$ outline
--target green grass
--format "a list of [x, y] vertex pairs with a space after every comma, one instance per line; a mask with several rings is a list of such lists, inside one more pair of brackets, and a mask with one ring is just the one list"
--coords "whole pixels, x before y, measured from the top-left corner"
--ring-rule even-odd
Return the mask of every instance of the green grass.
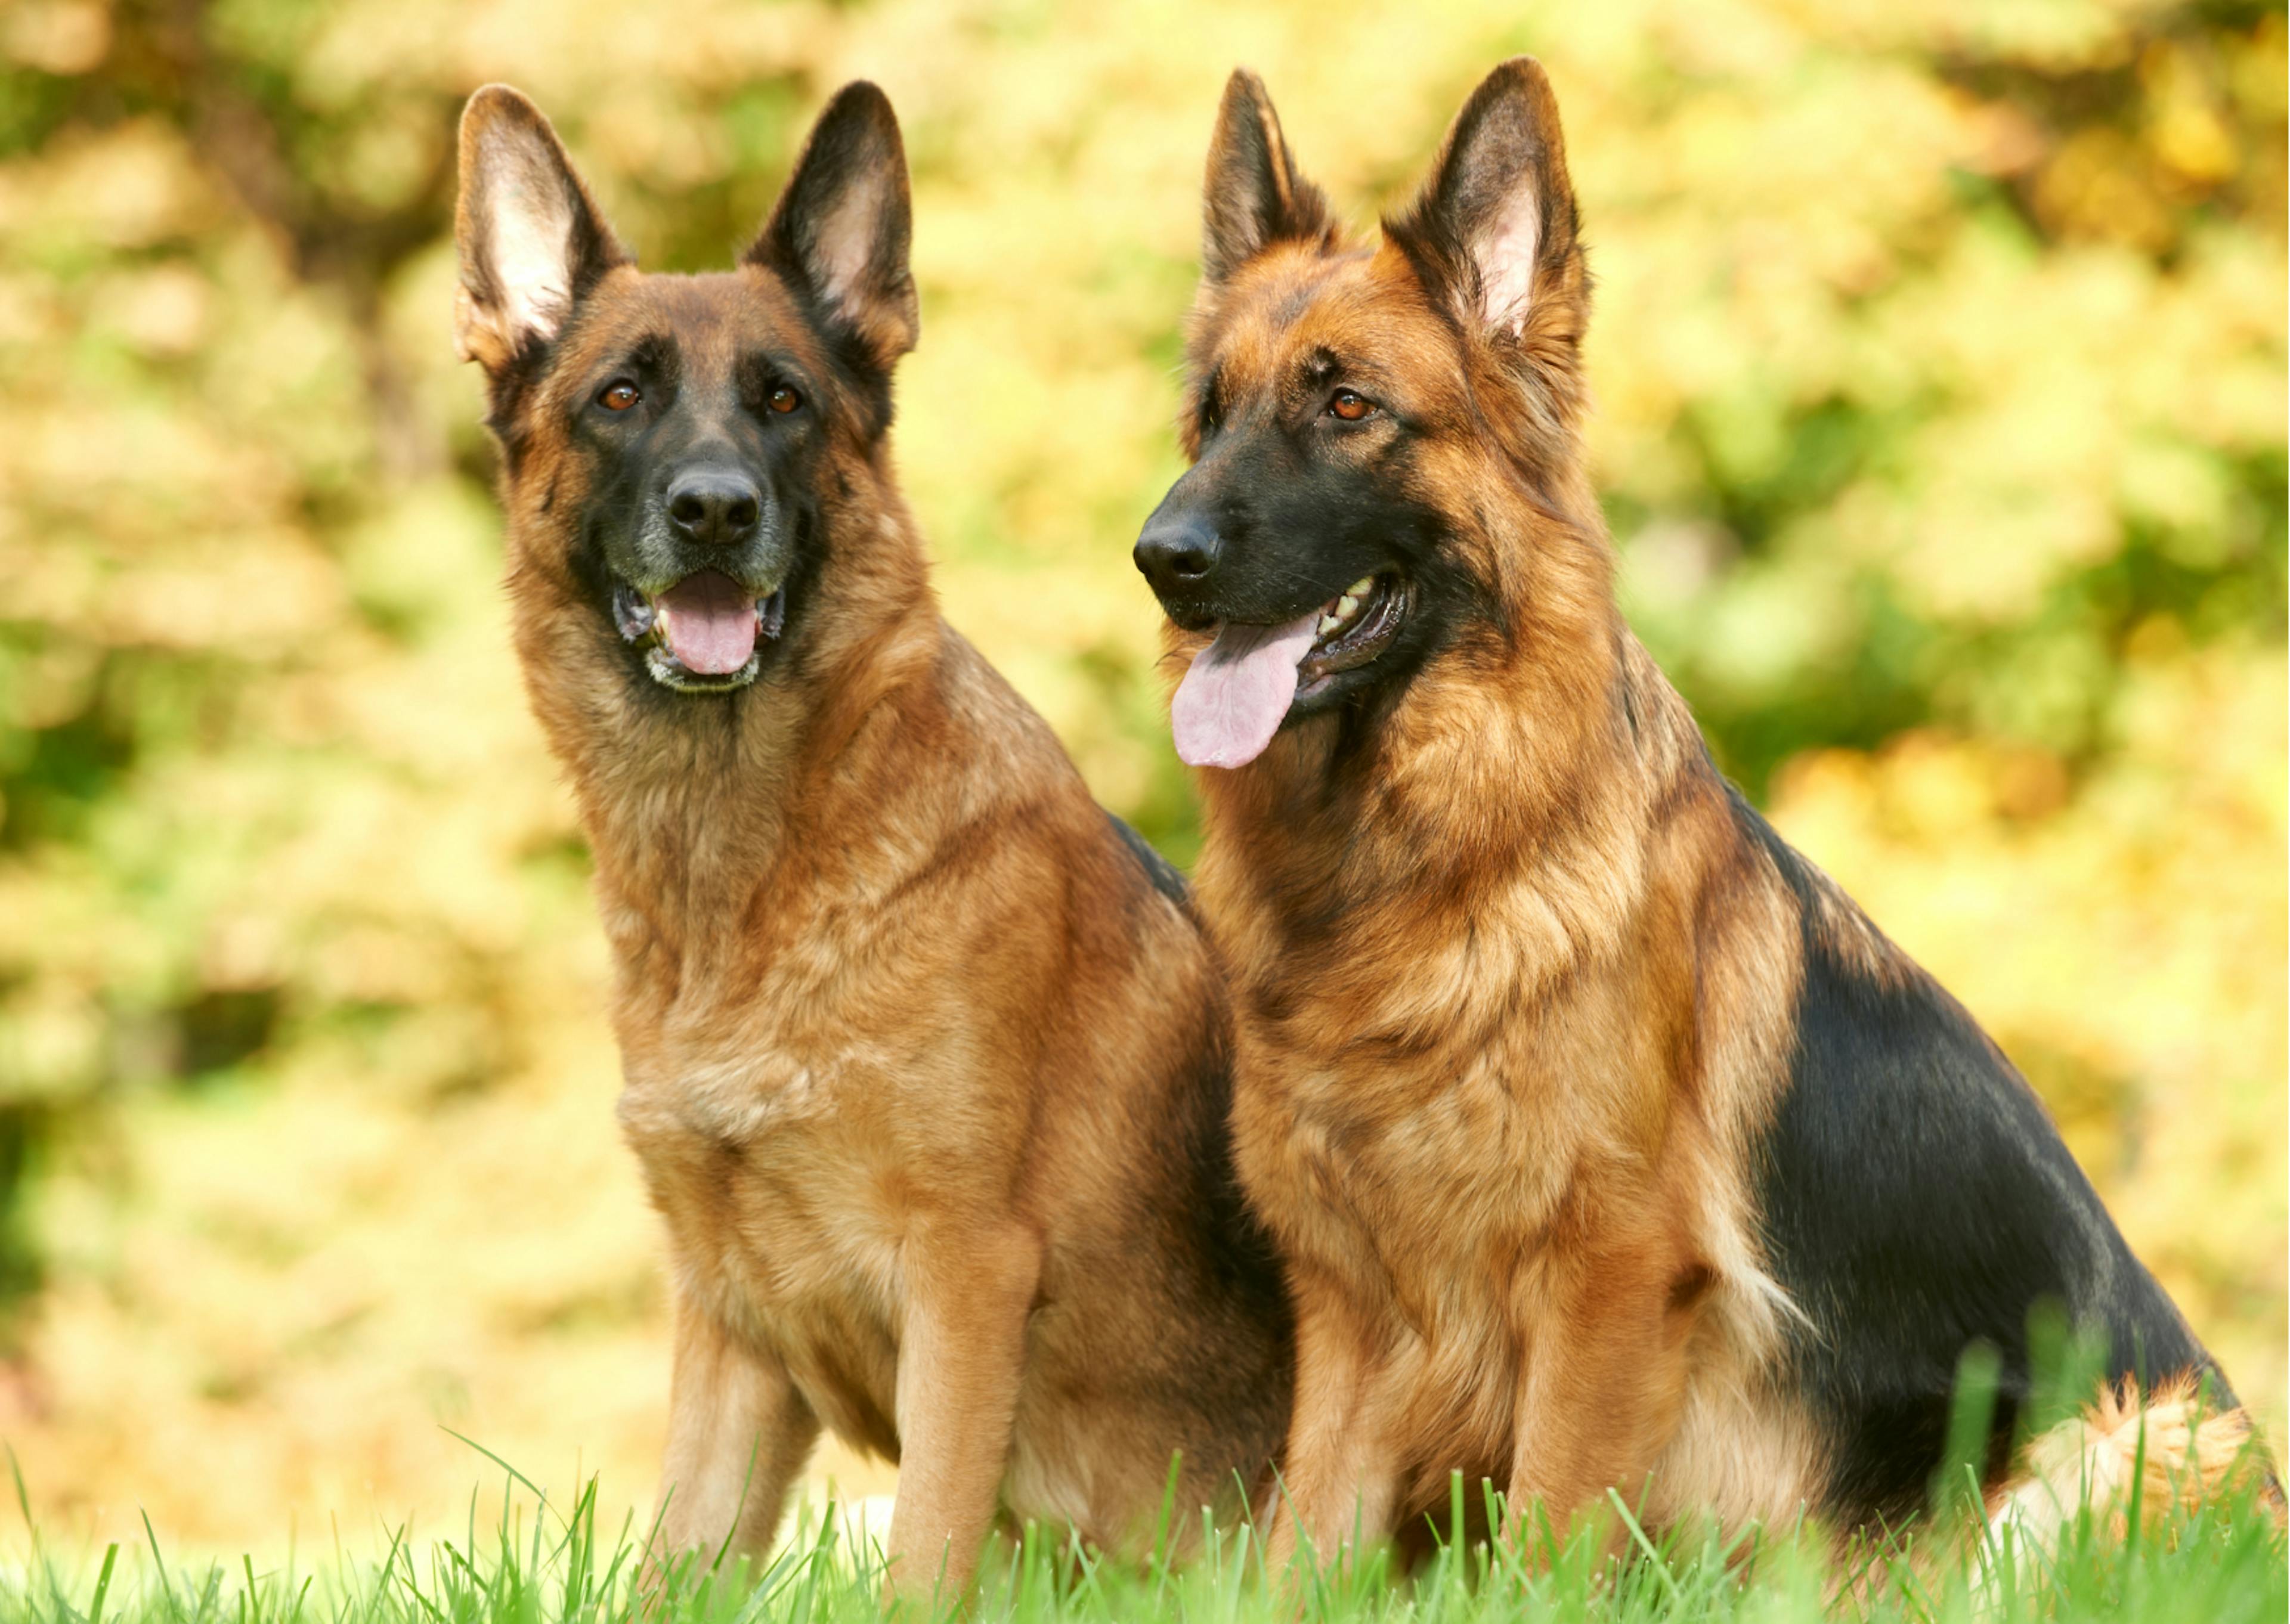
[[[970, 1616], [984, 1624], [1479, 1624], [1479, 1620], [1731, 1620], [1763, 1624], [1833, 1619], [1903, 1621], [2151, 1620], [2156, 1624], [2278, 1624], [2290, 1612], [2284, 1533], [2263, 1508], [2247, 1497], [2179, 1513], [2127, 1542], [2106, 1536], [2088, 1515], [2073, 1523], [2059, 1551], [2040, 1555], [1992, 1543], [1973, 1562], [1887, 1552], [1857, 1590], [1846, 1587], [1824, 1542], [1807, 1531], [1717, 1542], [1657, 1544], [1621, 1516], [1627, 1558], [1605, 1557], [1586, 1537], [1525, 1564], [1503, 1549], [1445, 1542], [1408, 1579], [1381, 1553], [1308, 1580], [1300, 1616], [1269, 1588], [1249, 1531], [1205, 1529], [1206, 1554], [1182, 1564], [1122, 1564], [1092, 1556], [1064, 1538], [1036, 1531], [990, 1552]], [[595, 1487], [561, 1511], [516, 1481], [458, 1537], [421, 1544], [385, 1534], [363, 1556], [335, 1548], [316, 1564], [193, 1564], [168, 1558], [154, 1536], [141, 1547], [61, 1555], [32, 1535], [0, 1570], [0, 1618], [50, 1624], [478, 1624], [643, 1619], [656, 1624], [857, 1624], [880, 1617], [881, 1553], [833, 1512], [802, 1514], [782, 1553], [759, 1570], [693, 1559], [653, 1597], [640, 1582], [644, 1528], [600, 1520]]]

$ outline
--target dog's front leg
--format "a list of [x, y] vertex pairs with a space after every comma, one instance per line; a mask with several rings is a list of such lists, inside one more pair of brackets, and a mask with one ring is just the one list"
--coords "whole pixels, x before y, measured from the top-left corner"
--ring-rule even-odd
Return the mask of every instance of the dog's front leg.
[[931, 1225], [909, 1237], [905, 1258], [905, 1303], [895, 1394], [901, 1464], [888, 1549], [888, 1596], [928, 1604], [949, 1603], [965, 1593], [996, 1515], [998, 1490], [1006, 1468], [1024, 1359], [1027, 1323], [1039, 1281], [1042, 1252], [1037, 1236], [1016, 1228]]
[[1293, 1570], [1299, 1557], [1313, 1567], [1332, 1568], [1349, 1543], [1373, 1544], [1391, 1533], [1398, 1478], [1383, 1432], [1378, 1387], [1382, 1362], [1381, 1342], [1338, 1285], [1292, 1267], [1291, 1282], [1296, 1313], [1296, 1375], [1292, 1421], [1266, 1559], [1268, 1572], [1284, 1585], [1302, 1582], [1308, 1576]]
[[1682, 1318], [1692, 1310], [1672, 1303], [1667, 1248], [1650, 1241], [1542, 1260], [1521, 1297], [1525, 1314], [1505, 1534], [1523, 1555], [1543, 1556], [1536, 1504], [1562, 1540], [1573, 1520], [1599, 1506], [1611, 1487], [1634, 1506], [1643, 1496], [1649, 1469], [1675, 1424], [1684, 1378]]
[[789, 1487], [817, 1437], [821, 1426], [776, 1354], [732, 1332], [687, 1293], [678, 1293], [668, 1447], [663, 1472], [660, 1556], [665, 1562], [694, 1552], [704, 1564], [729, 1542], [728, 1554], [760, 1557], [769, 1550]]

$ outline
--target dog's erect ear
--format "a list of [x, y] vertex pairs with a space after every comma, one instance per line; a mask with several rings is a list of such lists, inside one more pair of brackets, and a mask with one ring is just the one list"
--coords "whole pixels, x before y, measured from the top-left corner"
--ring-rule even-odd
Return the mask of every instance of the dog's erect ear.
[[577, 302], [606, 271], [630, 258], [605, 225], [547, 119], [527, 98], [506, 85], [492, 84], [476, 91], [467, 105], [460, 125], [456, 233], [460, 263], [455, 314], [457, 348], [463, 358], [477, 360], [490, 374], [499, 374], [529, 345], [553, 340]]
[[1207, 162], [1204, 192], [1203, 277], [1211, 285], [1221, 284], [1251, 258], [1278, 241], [1328, 242], [1335, 228], [1323, 192], [1301, 174], [1283, 134], [1275, 108], [1261, 79], [1245, 68], [1236, 68], [1227, 84]]
[[1531, 319], [1571, 341], [1579, 338], [1584, 292], [1574, 200], [1567, 172], [1557, 103], [1546, 74], [1533, 58], [1517, 57], [1499, 66], [1472, 93], [1452, 126], [1422, 192], [1405, 215], [1386, 222], [1386, 232], [1405, 250], [1436, 297], [1445, 300], [1467, 325], [1496, 337], [1522, 339]]
[[875, 365], [885, 371], [918, 341], [918, 302], [909, 264], [911, 234], [909, 183], [900, 129], [887, 96], [874, 84], [859, 80], [840, 90], [818, 119], [769, 220], [743, 259], [780, 273], [815, 303], [826, 322], [856, 341]]

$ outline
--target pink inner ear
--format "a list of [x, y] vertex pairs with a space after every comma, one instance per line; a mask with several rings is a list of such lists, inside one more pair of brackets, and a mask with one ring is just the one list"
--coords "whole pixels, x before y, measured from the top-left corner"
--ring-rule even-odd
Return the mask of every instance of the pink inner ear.
[[1523, 328], [1531, 303], [1539, 244], [1539, 202], [1533, 185], [1524, 180], [1514, 188], [1472, 247], [1479, 275], [1483, 317], [1490, 326], [1516, 336]]

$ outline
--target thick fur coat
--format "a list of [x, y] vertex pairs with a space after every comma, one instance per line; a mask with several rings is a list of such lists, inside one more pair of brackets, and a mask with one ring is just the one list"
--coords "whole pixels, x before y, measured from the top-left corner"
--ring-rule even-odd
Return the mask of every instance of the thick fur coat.
[[[1620, 618], [1609, 543], [1581, 443], [1589, 287], [1556, 100], [1541, 68], [1524, 58], [1498, 68], [1463, 107], [1415, 202], [1366, 244], [1348, 239], [1294, 161], [1261, 84], [1236, 74], [1208, 164], [1204, 277], [1191, 329], [1184, 440], [1193, 462], [1141, 535], [1136, 556], [1171, 617], [1180, 744], [1205, 765], [1200, 904], [1229, 971], [1238, 1026], [1236, 1136], [1244, 1186], [1280, 1243], [1297, 1307], [1299, 1367], [1276, 1562], [1307, 1539], [1324, 1557], [1356, 1527], [1381, 1536], [1445, 1508], [1451, 1471], [1544, 1508], [1559, 1525], [1617, 1490], [1650, 1522], [1790, 1523], [1805, 1508], [1846, 1530], [1893, 1524], [1922, 1509], [1942, 1456], [1959, 1358], [1982, 1341], [2002, 1359], [1989, 1481], [2007, 1489], [2014, 1428], [2030, 1396], [2029, 1316], [2055, 1307], [2096, 1339], [2110, 1377], [2208, 1379], [2210, 1444], [2245, 1435], [2231, 1395], [2166, 1295], [2131, 1253], [2027, 1084], [1960, 1006], [1756, 813], [1714, 768], [1691, 714]], [[1295, 668], [1261, 711], [1268, 647]]]
[[677, 1329], [663, 1530], [672, 1549], [767, 1548], [789, 1488], [821, 1429], [901, 1463], [891, 1579], [907, 1595], [960, 1588], [996, 1516], [1061, 1520], [1117, 1550], [1149, 1541], [1177, 1453], [1180, 1506], [1241, 1505], [1267, 1476], [1287, 1416], [1287, 1308], [1267, 1244], [1239, 1204], [1229, 1158], [1228, 1006], [1176, 876], [1093, 800], [1049, 730], [940, 615], [888, 453], [892, 366], [917, 338], [906, 172], [896, 123], [879, 90], [853, 84], [827, 108], [765, 230], [732, 272], [694, 277], [643, 275], [613, 237], [540, 114], [502, 86], [478, 92], [462, 125], [460, 343], [486, 370], [500, 446], [516, 642], [533, 707], [577, 796], [616, 972], [612, 1012], [626, 1072], [620, 1116], [666, 1225]]

